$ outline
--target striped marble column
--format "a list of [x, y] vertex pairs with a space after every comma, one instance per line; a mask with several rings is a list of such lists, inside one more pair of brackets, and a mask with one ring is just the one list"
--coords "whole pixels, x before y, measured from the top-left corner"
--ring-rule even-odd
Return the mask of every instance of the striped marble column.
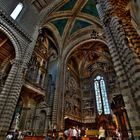
[[0, 94], [0, 140], [1, 140], [5, 139], [3, 138], [6, 133], [9, 129], [10, 125], [17, 103], [20, 93], [21, 88], [23, 83], [23, 72], [24, 68], [22, 66], [22, 61], [20, 60], [14, 60], [13, 63], [11, 70], [8, 76], [3, 89], [1, 93]]
[[[117, 46], [120, 55], [120, 59], [122, 59], [122, 62], [123, 68], [125, 72], [125, 77], [126, 75], [127, 79], [120, 82], [123, 87], [122, 88], [122, 92], [124, 96], [126, 107], [129, 117], [129, 119], [134, 130], [140, 126], [139, 121], [140, 115], [138, 111], [138, 102], [139, 100], [136, 101], [135, 98], [136, 95], [139, 95], [140, 85], [140, 72], [139, 74], [140, 66], [140, 62], [134, 50], [129, 47], [129, 44], [125, 41], [124, 32], [122, 29], [123, 29], [119, 23], [118, 19], [117, 17], [113, 17], [110, 25], [114, 36], [118, 45]], [[126, 87], [123, 85], [128, 84], [128, 87]], [[120, 78], [124, 76], [124, 75], [120, 75]], [[135, 119], [135, 123], [134, 121]]]
[[[122, 59], [121, 61], [119, 52], [117, 48], [117, 42], [115, 41], [116, 39], [113, 35], [113, 34], [110, 27], [109, 28], [109, 24], [107, 25], [103, 22], [105, 22], [105, 16], [106, 18], [106, 23], [107, 21], [110, 22], [111, 18], [106, 15], [106, 10], [104, 4], [105, 3], [99, 3], [98, 2], [97, 7], [101, 21], [104, 28], [104, 32], [105, 31], [108, 44], [108, 47], [110, 51], [112, 59], [114, 63], [114, 67], [116, 71], [119, 71], [118, 76], [119, 78], [119, 75], [125, 74], [125, 72], [122, 65]], [[126, 77], [123, 78], [126, 79]]]
[[[101, 20], [108, 39], [108, 45], [112, 58], [117, 76], [120, 83], [121, 91], [123, 95], [125, 102], [126, 107], [130, 122], [133, 129], [133, 131], [135, 138], [139, 138], [140, 136], [140, 128], [139, 130], [140, 125], [139, 121], [140, 119], [139, 106], [138, 101], [139, 103], [140, 85], [140, 80], [139, 82], [140, 76], [139, 72], [140, 70], [139, 49], [138, 49], [140, 45], [139, 46], [138, 35], [136, 38], [136, 31], [134, 34], [134, 30], [130, 24], [128, 27], [128, 22], [124, 24], [124, 21], [120, 23], [120, 18], [114, 13], [117, 11], [113, 11], [113, 7], [110, 2], [109, 0], [104, 0], [106, 1], [98, 1], [97, 7], [99, 14]], [[131, 41], [126, 39], [130, 37], [131, 34]]]
[[[139, 106], [140, 97], [139, 99], [140, 93], [140, 61], [139, 57], [140, 47], [140, 38], [132, 25], [129, 13], [125, 12], [125, 9], [127, 5], [128, 1], [119, 1], [117, 4], [119, 8], [118, 9], [116, 13], [117, 16], [114, 16], [112, 19], [111, 25], [113, 33], [119, 45], [118, 48], [119, 48], [119, 52], [121, 55], [122, 61], [123, 59], [122, 63], [126, 72], [127, 78], [128, 76], [127, 81], [129, 82], [129, 86], [126, 90], [126, 88], [123, 88], [123, 93], [125, 93], [125, 101], [126, 107], [129, 117], [130, 122], [133, 129], [133, 131], [135, 138], [140, 138], [140, 114], [139, 110], [140, 104]], [[122, 34], [125, 34], [125, 38], [122, 37]], [[127, 93], [128, 89], [130, 90], [130, 94]], [[114, 3], [111, 4], [114, 5]], [[125, 42], [123, 41], [126, 40]]]

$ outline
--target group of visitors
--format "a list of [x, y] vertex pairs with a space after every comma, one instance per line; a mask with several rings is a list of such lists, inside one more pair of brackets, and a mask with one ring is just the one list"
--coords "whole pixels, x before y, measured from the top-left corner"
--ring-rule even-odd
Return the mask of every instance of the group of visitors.
[[15, 130], [14, 132], [9, 132], [7, 135], [5, 140], [23, 140], [24, 135], [22, 135], [24, 134], [20, 131]]
[[[86, 137], [86, 132], [84, 127], [81, 128], [75, 127], [67, 129], [63, 132], [59, 132], [59, 133], [55, 130], [51, 131], [53, 130], [48, 130], [45, 140], [81, 140], [81, 138]], [[23, 140], [24, 138], [24, 133], [23, 133], [20, 131], [15, 130], [14, 132], [9, 132], [7, 135], [5, 140]], [[104, 140], [108, 137], [107, 130], [105, 130], [101, 125], [98, 131], [97, 130], [97, 135], [94, 137], [98, 140]], [[114, 140], [121, 140], [121, 136], [120, 132], [116, 129], [116, 131], [114, 137], [111, 136], [111, 139]], [[132, 138], [127, 138], [130, 139]]]
[[[101, 140], [105, 140], [108, 135], [107, 133], [107, 129], [106, 131], [101, 125], [99, 129], [99, 134], [98, 139]], [[118, 130], [117, 128], [114, 132], [114, 134], [110, 137], [114, 140], [121, 140], [121, 135], [119, 131]]]
[[[64, 131], [64, 135], [66, 140], [80, 140], [81, 138], [86, 136], [85, 129], [84, 128], [80, 129], [77, 127], [78, 128], [72, 127], [74, 128], [70, 128]], [[95, 139], [101, 140], [105, 140], [106, 139], [108, 135], [107, 136], [107, 132], [101, 125], [100, 127], [97, 134], [94, 139], [97, 138]], [[113, 138], [112, 136], [112, 139], [119, 140], [121, 140], [121, 137], [119, 132], [117, 130], [115, 134]]]
[[82, 135], [82, 130], [77, 127], [75, 127], [67, 129], [63, 132], [64, 131], [56, 132], [53, 130], [54, 131], [49, 131], [48, 130], [47, 135], [45, 140], [80, 140], [80, 139]]
[[70, 128], [64, 131], [64, 133], [65, 139], [70, 140], [76, 140], [81, 138], [81, 129], [80, 129], [77, 127], [72, 127], [74, 128]]
[[[45, 140], [80, 140], [84, 139], [82, 140], [88, 140], [85, 138], [89, 135], [85, 135], [88, 134], [85, 132], [89, 130], [84, 128], [85, 127], [80, 128], [76, 127], [71, 127], [73, 128], [69, 128], [64, 131], [64, 132], [62, 131], [58, 133], [56, 132], [58, 131], [52, 131], [48, 132]], [[114, 130], [113, 129], [113, 133], [110, 133], [110, 130], [103, 129], [105, 128], [102, 126], [100, 126], [99, 129], [94, 131], [94, 135], [92, 139], [95, 140], [122, 140], [121, 134], [118, 129]], [[131, 135], [131, 139], [129, 136], [128, 139], [129, 140], [133, 140]]]

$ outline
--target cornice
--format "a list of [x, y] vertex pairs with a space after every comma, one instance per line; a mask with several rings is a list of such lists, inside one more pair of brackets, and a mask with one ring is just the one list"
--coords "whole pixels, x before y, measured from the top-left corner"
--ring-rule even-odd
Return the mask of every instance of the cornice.
[[22, 29], [18, 24], [19, 23], [14, 22], [16, 21], [14, 20], [8, 15], [0, 8], [0, 20], [5, 21], [7, 23], [9, 23], [7, 24], [16, 30], [14, 31], [16, 31], [28, 41], [28, 42], [32, 42], [32, 40], [33, 40], [31, 36]]

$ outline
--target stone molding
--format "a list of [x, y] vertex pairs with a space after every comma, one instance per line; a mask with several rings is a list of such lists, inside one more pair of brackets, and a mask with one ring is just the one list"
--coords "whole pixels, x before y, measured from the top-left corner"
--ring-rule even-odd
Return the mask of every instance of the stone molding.
[[11, 27], [12, 28], [13, 28], [23, 37], [30, 42], [32, 41], [32, 37], [23, 30], [18, 24], [19, 23], [17, 23], [8, 15], [0, 8], [0, 18], [2, 21], [6, 21]]

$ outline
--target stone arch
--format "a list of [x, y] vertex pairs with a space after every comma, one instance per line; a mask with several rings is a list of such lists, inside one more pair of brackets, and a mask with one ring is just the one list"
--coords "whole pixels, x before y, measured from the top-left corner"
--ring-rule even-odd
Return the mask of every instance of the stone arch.
[[[65, 51], [63, 55], [64, 67], [63, 66], [64, 74], [64, 78], [63, 76], [64, 80], [62, 81], [65, 81], [66, 65], [66, 64], [70, 55], [74, 49], [75, 49], [82, 44], [86, 43], [87, 42], [95, 41], [99, 41], [107, 45], [108, 44], [104, 41], [99, 39], [94, 40], [96, 39], [92, 39], [88, 37], [89, 38], [85, 37], [84, 37], [83, 41], [78, 40], [78, 43], [74, 42], [75, 43], [70, 43], [70, 45], [68, 45], [66, 50]], [[62, 84], [65, 85], [65, 84], [66, 83]]]
[[[53, 9], [55, 7], [61, 2], [63, 1], [61, 0], [56, 0], [58, 1], [54, 1], [54, 3], [51, 3], [53, 4], [44, 8], [43, 12], [40, 13], [40, 17], [41, 17], [40, 21], [40, 25], [43, 24], [43, 23], [45, 19], [47, 15], [48, 17], [48, 15]], [[44, 12], [45, 10], [45, 14]]]
[[[7, 78], [10, 72], [12, 67], [12, 63], [10, 63], [14, 61], [12, 60], [20, 60], [21, 58], [20, 44], [19, 43], [16, 37], [13, 32], [9, 28], [2, 24], [0, 24], [0, 29], [1, 37], [4, 43], [3, 43], [1, 47], [1, 51], [4, 52], [4, 58], [2, 55], [2, 63], [0, 65], [0, 73], [2, 82], [0, 84], [1, 86], [0, 91], [2, 91], [5, 85], [6, 81]], [[6, 52], [5, 50], [6, 48]]]
[[56, 31], [55, 28], [49, 24], [46, 24], [41, 27], [43, 30], [43, 28], [47, 30], [52, 33], [51, 38], [52, 36], [52, 40], [53, 38], [55, 42], [52, 43], [56, 43], [54, 44], [57, 50], [57, 53], [60, 54], [60, 46], [62, 46], [61, 41], [62, 43], [61, 38], [58, 32], [57, 33], [57, 29]]
[[[64, 51], [64, 54], [61, 56], [63, 56], [64, 64], [64, 78], [65, 76], [66, 64], [69, 57], [72, 52], [73, 50], [74, 52], [74, 48], [75, 49], [79, 46], [85, 43], [93, 41], [98, 41], [104, 44], [105, 44], [108, 48], [107, 44], [108, 43], [101, 39], [92, 39], [90, 36], [90, 34], [86, 35], [88, 36], [83, 36], [82, 40], [81, 38], [81, 41], [79, 37], [78, 39], [74, 41], [69, 44], [68, 45]], [[108, 47], [109, 52], [110, 52], [109, 48]]]
[[[83, 34], [82, 38], [77, 38], [79, 39], [75, 40], [69, 44], [68, 45], [64, 51], [63, 56], [63, 61], [64, 65], [63, 70], [63, 85], [62, 83], [63, 87], [63, 89], [62, 93], [63, 91], [62, 96], [66, 95], [65, 94], [65, 90], [64, 87], [66, 87], [65, 81], [66, 79], [66, 72], [67, 66], [66, 68], [67, 64], [66, 66], [69, 57], [72, 53], [74, 50], [75, 49], [79, 46], [83, 44], [88, 42], [97, 41], [101, 42], [107, 46], [107, 44], [104, 40], [98, 39], [91, 39], [90, 34], [84, 36]], [[62, 108], [65, 106], [64, 101], [63, 102]], [[62, 99], [64, 100], [64, 96]], [[62, 112], [64, 113], [63, 110]]]
[[10, 29], [5, 26], [1, 24], [0, 27], [0, 31], [1, 31], [9, 38], [12, 43], [15, 50], [15, 59], [20, 60], [21, 58], [21, 54], [20, 45], [18, 40], [14, 34]]
[[106, 46], [107, 44], [104, 40], [98, 39], [92, 39], [88, 36], [90, 35], [86, 36], [84, 36], [80, 41], [80, 38], [76, 40], [75, 41], [70, 43], [71, 44], [67, 44], [69, 45], [65, 48], [68, 48], [64, 50], [63, 58], [65, 61], [66, 62], [68, 58], [74, 49], [83, 44], [87, 42], [96, 41], [98, 41], [104, 43]]
[[[16, 29], [13, 29], [5, 23], [0, 23], [0, 32], [4, 34], [5, 34], [6, 38], [8, 38], [9, 41], [10, 39], [10, 43], [13, 48], [15, 54], [14, 55], [12, 63], [13, 64], [8, 75], [4, 84], [2, 88], [1, 94], [0, 95], [1, 100], [1, 104], [0, 111], [1, 109], [1, 114], [0, 118], [2, 123], [0, 125], [1, 136], [4, 136], [10, 127], [14, 113], [15, 108], [18, 100], [19, 94], [22, 84], [22, 67], [18, 64], [22, 64], [22, 53], [20, 41], [20, 34], [16, 33]], [[8, 114], [6, 113], [9, 109], [9, 113]], [[20, 70], [18, 70], [19, 68], [20, 66]], [[19, 41], [18, 39], [19, 36]], [[18, 88], [13, 88], [16, 87]], [[16, 79], [17, 77], [17, 81]]]

